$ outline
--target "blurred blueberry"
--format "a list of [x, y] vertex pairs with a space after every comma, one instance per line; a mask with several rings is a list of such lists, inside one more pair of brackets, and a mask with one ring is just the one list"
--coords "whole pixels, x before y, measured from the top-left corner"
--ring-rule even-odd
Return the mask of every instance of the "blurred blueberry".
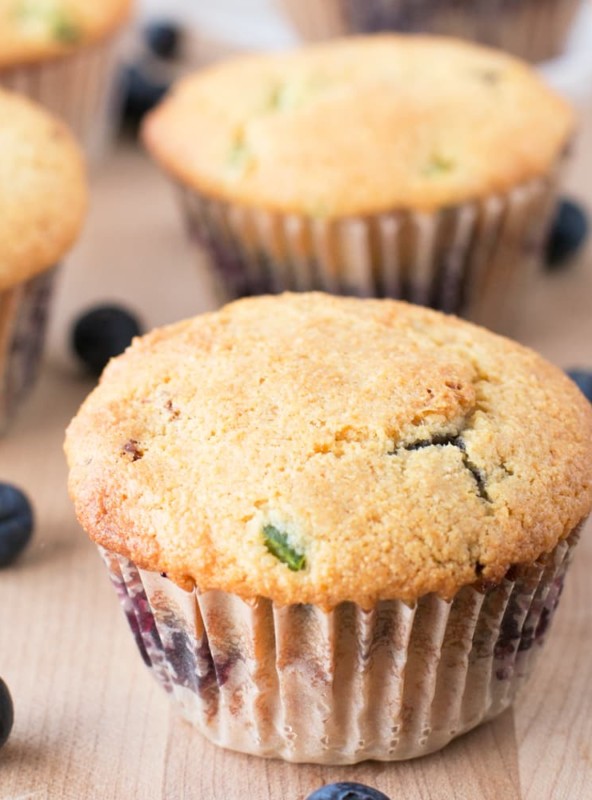
[[133, 124], [138, 124], [147, 112], [153, 109], [163, 98], [169, 88], [169, 83], [153, 78], [141, 64], [131, 64], [125, 68], [123, 78], [124, 91], [123, 110], [123, 116], [125, 120]]
[[572, 369], [567, 370], [567, 374], [576, 384], [581, 391], [587, 398], [592, 403], [592, 371], [580, 369]]
[[556, 270], [562, 268], [575, 256], [586, 240], [588, 233], [588, 217], [580, 205], [570, 200], [564, 199], [559, 204], [546, 246], [546, 262], [548, 270]]
[[182, 31], [178, 24], [173, 20], [161, 19], [152, 21], [145, 29], [144, 34], [146, 43], [150, 51], [156, 56], [163, 59], [173, 59], [178, 55], [182, 38]]
[[34, 518], [31, 505], [25, 494], [18, 488], [10, 484], [0, 483], [0, 567], [5, 567], [13, 563], [25, 548], [31, 538], [34, 526]]
[[12, 729], [14, 721], [14, 711], [12, 699], [9, 691], [4, 681], [0, 678], [0, 748], [5, 744], [8, 739]]
[[346, 782], [340, 782], [327, 785], [312, 793], [306, 800], [390, 800], [386, 795], [375, 789], [358, 783]]
[[102, 305], [91, 308], [79, 317], [75, 323], [72, 333], [72, 345], [75, 352], [90, 372], [98, 378], [110, 359], [122, 353], [130, 344], [134, 337], [140, 335], [142, 331], [139, 321], [131, 312], [124, 308], [116, 305]]

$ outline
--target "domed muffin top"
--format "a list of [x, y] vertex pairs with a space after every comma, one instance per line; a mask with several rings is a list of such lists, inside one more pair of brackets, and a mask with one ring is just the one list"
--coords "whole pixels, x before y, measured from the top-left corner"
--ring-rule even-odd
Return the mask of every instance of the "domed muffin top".
[[10, 67], [58, 56], [101, 39], [124, 22], [130, 12], [132, 0], [0, 0], [0, 68]]
[[72, 135], [63, 123], [35, 104], [15, 94], [0, 90], [0, 225], [0, 291], [55, 265], [73, 243], [81, 228], [87, 204], [87, 192], [84, 166], [81, 152]]
[[474, 45], [444, 38], [385, 35], [349, 38], [281, 54], [244, 57], [223, 63], [184, 79], [144, 123], [144, 139], [153, 156], [174, 176], [208, 195], [273, 211], [335, 217], [401, 209], [428, 210], [501, 192], [548, 173], [569, 142], [574, 125], [572, 112], [563, 100], [552, 92], [529, 66], [505, 54]]
[[378, 599], [397, 598], [411, 601], [430, 591], [450, 598], [462, 585], [481, 580], [499, 581], [512, 564], [528, 562], [553, 549], [589, 513], [592, 501], [592, 409], [575, 385], [556, 368], [528, 349], [453, 317], [395, 301], [344, 299], [316, 293], [242, 300], [213, 313], [163, 328], [135, 341], [125, 354], [112, 362], [68, 429], [66, 448], [70, 466], [70, 490], [80, 522], [96, 542], [186, 586], [232, 591], [243, 597], [265, 596], [281, 603], [309, 602], [329, 607], [347, 599], [368, 607]]

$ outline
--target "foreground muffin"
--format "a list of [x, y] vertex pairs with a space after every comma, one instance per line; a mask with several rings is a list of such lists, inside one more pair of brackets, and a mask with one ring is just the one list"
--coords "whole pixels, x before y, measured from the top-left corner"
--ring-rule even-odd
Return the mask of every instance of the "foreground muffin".
[[242, 751], [296, 761], [333, 763], [410, 758], [432, 751], [509, 706], [546, 637], [580, 525], [592, 505], [592, 409], [569, 379], [530, 350], [456, 319], [398, 302], [303, 294], [241, 300], [219, 311], [152, 332], [111, 363], [67, 431], [69, 487], [79, 521], [101, 549], [143, 657], [189, 718], [215, 743]]
[[73, 137], [63, 123], [25, 98], [0, 90], [0, 246], [0, 431], [4, 428], [31, 388], [38, 372], [56, 266], [75, 241], [83, 221], [87, 201], [85, 175], [81, 153]]
[[99, 153], [112, 122], [118, 54], [119, 32], [130, 14], [131, 0], [0, 0], [0, 84], [28, 95], [64, 118], [85, 145], [88, 153], [93, 157]]
[[149, 151], [180, 186], [194, 238], [208, 247], [231, 296], [288, 290], [320, 289], [343, 294], [399, 297], [494, 324], [538, 255], [556, 188], [557, 170], [573, 133], [573, 113], [528, 67], [503, 54], [458, 42], [434, 38], [384, 36], [350, 39], [285, 54], [243, 58], [214, 67], [186, 79], [145, 122], [144, 137]]
[[356, 0], [355, 0], [277, 0], [278, 5], [284, 9], [302, 36], [310, 40], [326, 39], [347, 34], [376, 33], [390, 30], [405, 33], [426, 33], [459, 37], [502, 49], [528, 61], [539, 62], [558, 56], [562, 53], [582, 0]]

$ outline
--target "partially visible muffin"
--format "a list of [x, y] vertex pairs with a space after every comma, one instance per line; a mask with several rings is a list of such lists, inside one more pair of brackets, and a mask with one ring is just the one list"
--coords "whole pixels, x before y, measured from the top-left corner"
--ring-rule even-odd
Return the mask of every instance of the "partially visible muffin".
[[94, 156], [97, 152], [109, 126], [115, 98], [119, 32], [129, 17], [132, 5], [131, 0], [101, 0], [95, 3], [84, 0], [0, 0], [0, 85], [27, 94], [64, 118]]
[[72, 135], [62, 122], [25, 98], [0, 90], [0, 200], [0, 428], [4, 427], [8, 419], [21, 403], [34, 381], [39, 365], [55, 267], [74, 243], [81, 229], [87, 205], [85, 170], [81, 152]]
[[531, 62], [540, 62], [561, 55], [577, 14], [583, 4], [581, 0], [366, 0], [276, 0], [279, 7], [283, 8], [299, 33], [307, 40], [321, 40], [349, 34], [377, 33], [388, 31], [411, 34], [423, 33], [458, 37], [501, 49]]
[[592, 504], [592, 408], [568, 378], [533, 352], [459, 320], [402, 303], [303, 294], [245, 300], [139, 338], [123, 356], [113, 361], [69, 428], [66, 445], [70, 469], [70, 492], [81, 524], [102, 549], [144, 656], [190, 717], [214, 741], [236, 749], [298, 761], [339, 762], [412, 757], [432, 750], [507, 707], [529, 670], [557, 603], [570, 552]]
[[6, 68], [27, 63], [35, 63], [51, 58], [69, 54], [74, 50], [90, 46], [109, 36], [125, 22], [130, 14], [131, 0], [103, 0], [92, 3], [82, 0], [0, 0], [0, 67]]
[[347, 294], [399, 296], [450, 311], [479, 314], [479, 306], [496, 288], [496, 301], [510, 293], [506, 266], [521, 274], [541, 238], [546, 210], [553, 197], [556, 170], [574, 133], [573, 111], [528, 66], [503, 54], [453, 40], [424, 37], [380, 36], [348, 39], [286, 53], [242, 58], [212, 67], [182, 81], [145, 122], [144, 139], [150, 152], [184, 190], [189, 217], [197, 236], [207, 243], [232, 294], [250, 294], [265, 290], [321, 288]]

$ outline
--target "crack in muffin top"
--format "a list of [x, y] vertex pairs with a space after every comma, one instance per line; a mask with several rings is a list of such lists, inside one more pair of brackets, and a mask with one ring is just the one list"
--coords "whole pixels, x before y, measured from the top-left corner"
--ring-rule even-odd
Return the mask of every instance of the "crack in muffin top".
[[402, 209], [431, 210], [504, 192], [550, 172], [573, 136], [574, 118], [571, 109], [529, 66], [503, 53], [459, 41], [435, 37], [383, 35], [370, 37], [354, 37], [280, 54], [241, 57], [202, 71], [181, 81], [165, 101], [147, 117], [142, 131], [150, 153], [179, 180], [209, 196], [268, 210], [330, 218]]
[[60, 56], [101, 39], [123, 24], [129, 15], [132, 5], [131, 0], [0, 0], [0, 69]]
[[87, 206], [87, 189], [84, 163], [80, 147], [64, 123], [36, 104], [16, 94], [0, 90], [0, 208], [0, 291], [14, 285], [56, 265], [73, 244], [81, 229]]
[[456, 318], [396, 301], [338, 298], [317, 293], [241, 300], [215, 312], [167, 327], [136, 340], [126, 353], [112, 362], [68, 429], [66, 447], [70, 468], [69, 486], [79, 521], [97, 543], [128, 557], [146, 569], [163, 572], [182, 586], [226, 590], [246, 598], [266, 596], [280, 603], [313, 603], [329, 608], [347, 599], [369, 608], [380, 598], [412, 601], [431, 591], [450, 598], [464, 584], [501, 580], [511, 565], [530, 562], [550, 551], [588, 515], [592, 502], [592, 409], [581, 393], [562, 372], [528, 349]]

